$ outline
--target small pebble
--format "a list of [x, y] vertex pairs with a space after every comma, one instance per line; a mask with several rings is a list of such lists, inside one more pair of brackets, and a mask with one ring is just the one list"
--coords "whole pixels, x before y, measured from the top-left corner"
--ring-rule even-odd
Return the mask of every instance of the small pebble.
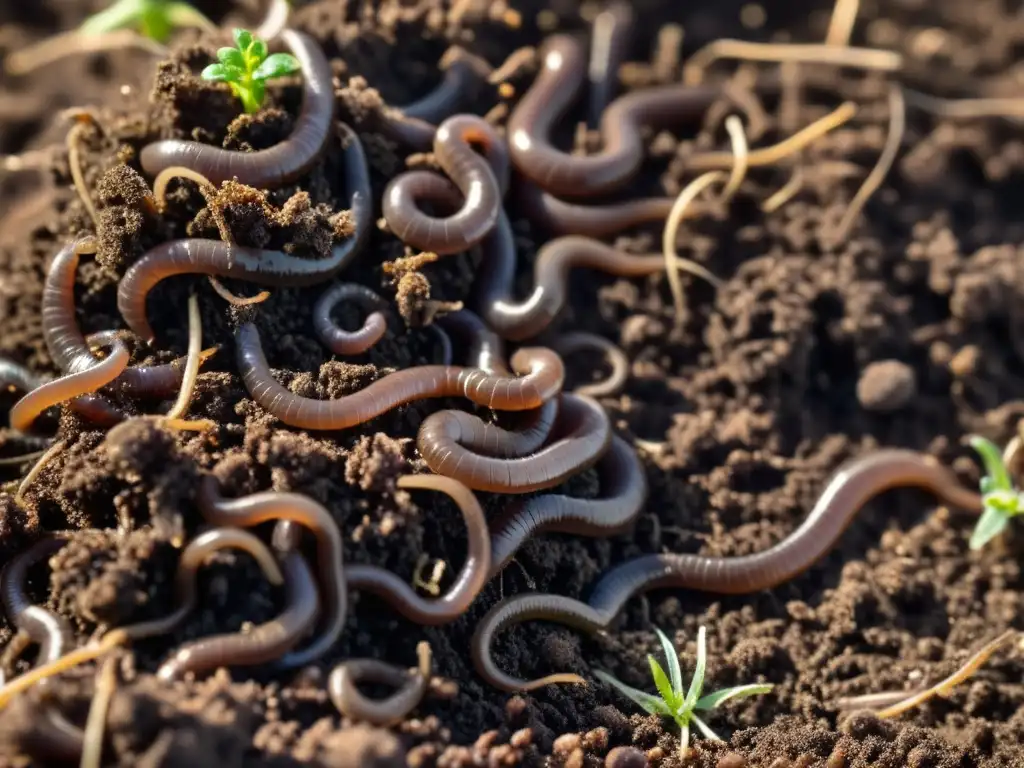
[[716, 768], [744, 768], [747, 764], [745, 758], [736, 753], [730, 752], [719, 758], [716, 764]]
[[605, 764], [606, 768], [646, 768], [648, 764], [645, 754], [640, 750], [631, 746], [621, 746], [613, 749], [609, 752], [605, 760]]
[[582, 741], [580, 734], [576, 733], [567, 733], [556, 738], [553, 744], [553, 752], [561, 754], [566, 754], [570, 753], [574, 750], [580, 748]]
[[892, 412], [901, 409], [911, 401], [917, 392], [916, 376], [914, 370], [904, 363], [894, 360], [886, 360], [869, 364], [862, 372], [856, 389], [859, 402], [865, 410], [876, 412]]

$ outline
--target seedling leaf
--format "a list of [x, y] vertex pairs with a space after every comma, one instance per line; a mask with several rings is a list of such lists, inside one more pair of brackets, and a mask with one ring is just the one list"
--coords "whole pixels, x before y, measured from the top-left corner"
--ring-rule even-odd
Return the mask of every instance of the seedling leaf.
[[291, 55], [284, 53], [276, 53], [269, 56], [253, 71], [252, 76], [253, 80], [262, 81], [287, 75], [299, 70], [300, 66], [298, 61]]
[[682, 675], [678, 653], [669, 638], [660, 629], [654, 628], [660, 642], [667, 661], [672, 690], [677, 695], [679, 699], [683, 699], [683, 690]]
[[202, 79], [215, 82], [229, 82], [235, 80], [241, 76], [241, 72], [232, 68], [227, 67], [220, 63], [216, 63], [209, 65], [202, 70], [201, 75]]
[[722, 741], [722, 739], [716, 734], [704, 723], [702, 719], [695, 715], [693, 715], [692, 720], [705, 737], [706, 738], [713, 741]]
[[677, 695], [673, 689], [668, 677], [659, 663], [653, 655], [648, 655], [648, 659], [654, 682], [663, 700], [670, 709], [674, 709], [678, 706]]
[[692, 711], [700, 697], [703, 687], [706, 668], [706, 630], [703, 626], [698, 630], [697, 647], [697, 656], [694, 674], [683, 705], [684, 709]]
[[986, 506], [972, 533], [969, 544], [970, 549], [977, 550], [983, 548], [986, 544], [1005, 530], [1009, 523], [1010, 516], [1003, 510], [994, 506]]
[[673, 713], [662, 700], [652, 695], [631, 687], [619, 681], [609, 674], [600, 670], [595, 670], [594, 674], [602, 681], [636, 704], [649, 713], [672, 717]]
[[242, 53], [237, 48], [229, 47], [223, 47], [217, 50], [217, 58], [221, 64], [238, 69], [240, 73], [244, 70], [246, 65], [245, 58]]
[[233, 38], [238, 50], [244, 52], [248, 50], [253, 40], [252, 34], [247, 30], [239, 28], [235, 28], [233, 31]]
[[1000, 449], [994, 443], [983, 437], [973, 435], [970, 439], [970, 445], [979, 453], [985, 468], [987, 476], [995, 486], [982, 491], [986, 494], [996, 490], [1013, 491], [1013, 485], [1008, 472], [1003, 461]]
[[693, 709], [698, 710], [713, 710], [723, 703], [730, 700], [762, 694], [770, 692], [775, 687], [771, 684], [749, 684], [720, 690], [700, 698]]

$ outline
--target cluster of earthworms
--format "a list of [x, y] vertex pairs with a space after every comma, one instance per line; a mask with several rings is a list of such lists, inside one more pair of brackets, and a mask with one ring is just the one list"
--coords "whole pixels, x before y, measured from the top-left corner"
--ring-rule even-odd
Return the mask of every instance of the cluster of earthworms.
[[[611, 9], [603, 77], [591, 82], [591, 114], [599, 114], [603, 150], [585, 157], [557, 149], [550, 136], [583, 87], [588, 72], [582, 43], [561, 34], [545, 42], [539, 76], [511, 113], [504, 135], [482, 118], [458, 112], [472, 70], [456, 59], [438, 90], [417, 103], [384, 115], [383, 130], [413, 150], [431, 149], [442, 172], [406, 171], [389, 182], [380, 208], [391, 232], [410, 247], [444, 256], [480, 247], [484, 258], [467, 308], [437, 318], [442, 338], [457, 337], [469, 351], [463, 365], [453, 364], [450, 340], [445, 362], [396, 371], [347, 396], [325, 401], [295, 394], [274, 379], [251, 313], [237, 324], [234, 339], [238, 372], [253, 402], [291, 428], [330, 431], [354, 428], [407, 403], [430, 398], [461, 398], [490, 410], [525, 412], [518, 429], [508, 430], [463, 410], [434, 412], [420, 425], [416, 448], [433, 474], [402, 476], [398, 488], [434, 490], [450, 496], [461, 509], [468, 536], [468, 556], [448, 592], [427, 600], [393, 572], [372, 565], [343, 563], [341, 532], [327, 509], [306, 496], [269, 491], [235, 499], [223, 496], [215, 473], [202, 477], [197, 498], [201, 516], [212, 528], [191, 541], [181, 554], [177, 584], [178, 608], [168, 617], [116, 630], [125, 642], [168, 632], [183, 621], [195, 605], [194, 575], [210, 551], [223, 547], [243, 548], [257, 559], [268, 579], [286, 589], [282, 614], [247, 633], [205, 638], [177, 649], [157, 670], [163, 680], [227, 665], [271, 664], [282, 670], [316, 662], [334, 646], [347, 624], [349, 591], [372, 592], [414, 623], [438, 626], [458, 619], [526, 540], [544, 530], [604, 537], [629, 529], [646, 501], [645, 471], [633, 447], [613, 433], [608, 415], [594, 397], [623, 386], [628, 368], [621, 350], [583, 334], [517, 350], [506, 363], [505, 343], [536, 339], [564, 308], [568, 271], [580, 266], [620, 276], [650, 275], [665, 269], [664, 257], [628, 255], [595, 238], [632, 224], [664, 218], [673, 203], [668, 197], [597, 206], [561, 199], [600, 196], [628, 184], [645, 157], [641, 128], [676, 124], [697, 117], [724, 95], [722, 87], [678, 85], [644, 89], [611, 100], [611, 83], [631, 20], [623, 4]], [[302, 66], [303, 104], [291, 136], [269, 149], [242, 153], [173, 138], [149, 144], [139, 154], [143, 171], [154, 176], [185, 170], [214, 184], [230, 180], [265, 189], [296, 181], [317, 163], [334, 135], [340, 134], [352, 232], [323, 260], [196, 237], [155, 246], [129, 267], [119, 283], [117, 304], [126, 326], [145, 343], [156, 337], [147, 315], [147, 297], [158, 283], [177, 274], [229, 277], [268, 287], [328, 285], [312, 311], [311, 326], [324, 345], [338, 355], [362, 354], [388, 331], [383, 299], [364, 286], [334, 281], [367, 247], [375, 215], [368, 163], [357, 132], [335, 119], [331, 67], [318, 45], [302, 32], [286, 29], [279, 36]], [[601, 576], [586, 602], [548, 594], [520, 594], [498, 602], [482, 620], [472, 641], [473, 662], [482, 677], [501, 690], [529, 690], [552, 682], [584, 682], [568, 672], [529, 682], [497, 670], [489, 652], [495, 633], [516, 622], [543, 618], [590, 632], [604, 630], [633, 595], [662, 586], [746, 594], [778, 584], [807, 569], [825, 553], [867, 499], [893, 486], [925, 487], [949, 503], [978, 510], [978, 496], [961, 488], [951, 473], [914, 452], [882, 450], [838, 471], [803, 525], [781, 543], [763, 553], [732, 559], [658, 553], [628, 560]], [[113, 425], [127, 417], [108, 395], [168, 395], [180, 387], [188, 367], [181, 361], [152, 367], [128, 367], [129, 350], [116, 330], [85, 337], [76, 324], [73, 290], [79, 257], [96, 250], [95, 238], [83, 237], [62, 248], [48, 269], [41, 306], [46, 347], [64, 375], [47, 383], [14, 366], [0, 369], [5, 382], [28, 392], [11, 410], [11, 427], [26, 432], [47, 408], [63, 402], [97, 425]], [[419, 703], [430, 677], [430, 647], [421, 647], [415, 673], [372, 660], [343, 661], [329, 676], [330, 697], [344, 714], [381, 724], [399, 720]], [[4, 608], [18, 631], [12, 653], [31, 641], [41, 644], [40, 665], [67, 654], [71, 634], [62, 618], [29, 602], [24, 591], [25, 569], [63, 543], [54, 535], [19, 556], [3, 572]], [[533, 264], [534, 288], [526, 300], [515, 299], [516, 247], [504, 203], [514, 172], [526, 210], [559, 236], [540, 247]], [[565, 393], [563, 355], [584, 344], [606, 350], [615, 373], [595, 390]], [[592, 466], [597, 470], [603, 496], [587, 500], [551, 493], [525, 498], [521, 495], [551, 489]], [[52, 710], [53, 749], [81, 752], [82, 733]], [[332, 310], [343, 301], [370, 311], [361, 330], [345, 331], [332, 319]], [[475, 492], [506, 494], [514, 497], [497, 520], [487, 522]], [[354, 685], [361, 680], [384, 681], [400, 689], [385, 701], [370, 701]], [[271, 548], [243, 529], [276, 521]], [[316, 541], [314, 568], [300, 549], [304, 530]], [[451, 214], [437, 217], [420, 209], [424, 201]]]

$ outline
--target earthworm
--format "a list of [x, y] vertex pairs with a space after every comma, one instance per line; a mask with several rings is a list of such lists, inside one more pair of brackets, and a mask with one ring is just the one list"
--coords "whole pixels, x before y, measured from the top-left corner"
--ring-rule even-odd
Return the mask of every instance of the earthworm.
[[952, 472], [921, 453], [902, 449], [880, 449], [858, 458], [837, 469], [805, 521], [785, 539], [763, 552], [732, 558], [719, 558], [690, 554], [651, 554], [630, 559], [607, 571], [596, 584], [587, 603], [561, 596], [533, 593], [514, 596], [495, 605], [478, 625], [472, 645], [474, 663], [480, 676], [504, 691], [529, 690], [554, 682], [585, 682], [579, 675], [561, 674], [530, 681], [516, 679], [499, 670], [491, 659], [490, 646], [495, 634], [510, 625], [534, 619], [553, 621], [590, 633], [604, 631], [633, 595], [655, 588], [686, 588], [722, 594], [746, 594], [777, 586], [807, 570], [827, 552], [861, 508], [877, 494], [899, 487], [917, 487], [935, 494], [943, 503], [977, 512], [982, 508], [979, 495], [962, 487]]
[[565, 303], [569, 270], [575, 267], [586, 267], [622, 277], [635, 277], [655, 274], [665, 270], [664, 255], [630, 255], [592, 238], [570, 235], [551, 240], [538, 250], [534, 264], [534, 290], [527, 299], [517, 303], [511, 294], [516, 265], [516, 251], [513, 233], [507, 217], [503, 213], [484, 245], [485, 256], [474, 291], [477, 311], [491, 327], [506, 339], [517, 341], [532, 337], [544, 330], [560, 312]]
[[194, 141], [171, 139], [154, 142], [142, 148], [140, 159], [143, 169], [152, 176], [171, 166], [183, 166], [200, 173], [216, 184], [233, 179], [252, 187], [279, 187], [300, 177], [316, 163], [331, 135], [334, 112], [334, 92], [330, 65], [316, 41], [303, 33], [286, 28], [280, 37], [301, 65], [303, 93], [302, 107], [291, 136], [272, 147], [254, 152], [243, 152], [228, 150]]
[[[328, 680], [328, 688], [332, 702], [343, 715], [352, 719], [383, 726], [401, 722], [420, 702], [428, 689], [431, 672], [431, 651], [429, 643], [424, 641], [417, 644], [418, 668], [413, 673], [388, 663], [374, 659], [356, 659], [345, 661], [333, 669]], [[392, 686], [399, 690], [382, 701], [371, 700], [362, 695], [356, 686], [356, 682], [369, 682]]]
[[552, 348], [564, 357], [575, 352], [595, 349], [603, 353], [612, 370], [606, 380], [579, 386], [574, 390], [574, 394], [590, 396], [594, 398], [612, 396], [621, 391], [629, 375], [629, 359], [621, 348], [602, 336], [583, 331], [566, 333], [553, 338], [550, 343]]
[[516, 186], [516, 194], [532, 222], [557, 235], [574, 234], [598, 238], [613, 234], [636, 225], [651, 222], [663, 222], [673, 207], [675, 197], [654, 197], [634, 199], [616, 203], [584, 205], [563, 200], [526, 180]]
[[[521, 494], [556, 486], [593, 464], [607, 449], [611, 434], [609, 420], [603, 408], [590, 398], [564, 394], [555, 427], [560, 438], [531, 455], [514, 458], [499, 457], [508, 450], [495, 445], [496, 428], [469, 415], [456, 411], [443, 411], [433, 414], [424, 421], [418, 433], [417, 446], [421, 456], [434, 473], [453, 478], [478, 491]], [[487, 446], [496, 452], [498, 456], [479, 455], [468, 448], [466, 444]]]
[[392, 572], [376, 566], [352, 564], [346, 568], [347, 583], [350, 590], [370, 592], [390, 603], [407, 619], [420, 624], [437, 625], [452, 622], [464, 613], [486, 583], [491, 567], [490, 557], [491, 547], [486, 518], [474, 493], [462, 483], [450, 478], [434, 475], [403, 475], [397, 479], [397, 488], [431, 490], [446, 494], [459, 506], [467, 531], [468, 542], [466, 559], [451, 588], [443, 595], [435, 599], [424, 599], [404, 580]]
[[0, 358], [0, 388], [17, 391], [26, 392], [37, 388], [44, 382], [44, 378], [34, 373], [24, 366], [6, 358]]
[[182, 274], [199, 274], [242, 279], [262, 285], [281, 286], [309, 286], [325, 281], [349, 264], [366, 242], [372, 221], [372, 193], [366, 156], [357, 135], [346, 125], [338, 123], [345, 138], [345, 187], [351, 198], [351, 217], [355, 223], [355, 233], [345, 241], [335, 246], [328, 257], [321, 259], [300, 258], [281, 251], [257, 249], [208, 239], [181, 239], [162, 244], [150, 250], [128, 269], [120, 282], [118, 290], [118, 307], [127, 325], [144, 340], [152, 340], [154, 333], [146, 317], [146, 300], [149, 293], [158, 283], [169, 277]]
[[196, 588], [197, 573], [211, 554], [225, 548], [241, 549], [247, 552], [256, 560], [268, 581], [275, 585], [283, 584], [284, 578], [276, 560], [260, 539], [252, 534], [238, 528], [222, 527], [204, 532], [192, 540], [181, 553], [175, 579], [175, 589], [178, 606], [170, 615], [121, 628], [132, 641], [171, 633], [182, 623], [195, 608], [198, 598]]
[[509, 142], [512, 161], [523, 174], [547, 191], [557, 195], [578, 196], [602, 194], [622, 185], [639, 169], [644, 157], [640, 128], [645, 125], [662, 126], [698, 116], [724, 93], [718, 86], [660, 86], [629, 93], [616, 99], [603, 113], [600, 125], [605, 148], [599, 154], [580, 157], [558, 150], [549, 139], [556, 121], [576, 98], [586, 73], [582, 44], [567, 35], [555, 35], [545, 43], [542, 69], [534, 83], [511, 113], [508, 123]]
[[268, 42], [278, 37], [287, 25], [291, 9], [290, 0], [270, 0], [263, 19], [253, 33], [254, 37]]
[[[208, 522], [215, 525], [237, 525], [249, 527], [271, 520], [284, 520], [302, 524], [313, 532], [317, 540], [317, 562], [323, 597], [322, 604], [326, 607], [320, 633], [308, 646], [284, 656], [280, 663], [286, 667], [302, 666], [317, 659], [329, 650], [341, 634], [347, 617], [348, 593], [343, 560], [343, 546], [338, 526], [329, 512], [311, 498], [296, 493], [262, 492], [236, 499], [227, 499], [221, 495], [217, 479], [211, 475], [201, 478], [197, 496], [197, 502], [201, 513]], [[286, 540], [278, 543], [295, 546], [295, 534], [291, 528], [285, 527], [280, 535]], [[293, 596], [297, 604], [305, 601], [299, 599], [302, 595], [297, 593]]]
[[[314, 329], [321, 342], [333, 352], [340, 355], [356, 355], [364, 353], [376, 344], [384, 335], [387, 329], [387, 321], [385, 316], [380, 310], [384, 308], [385, 302], [380, 296], [367, 287], [353, 283], [338, 283], [324, 292], [315, 304], [313, 311], [313, 321]], [[344, 301], [351, 301], [365, 309], [373, 310], [358, 331], [345, 331], [331, 318], [331, 312], [337, 304]]]
[[272, 620], [249, 631], [210, 637], [184, 645], [171, 655], [158, 669], [157, 676], [163, 680], [174, 680], [190, 672], [197, 674], [223, 666], [250, 666], [276, 661], [298, 644], [315, 622], [320, 609], [320, 601], [313, 576], [303, 556], [296, 551], [284, 557], [285, 610]]
[[440, 66], [444, 67], [445, 59], [449, 59], [442, 81], [437, 87], [420, 99], [400, 108], [385, 110], [383, 114], [385, 131], [391, 138], [419, 151], [426, 151], [432, 145], [438, 124], [454, 114], [472, 97], [474, 89], [481, 83], [480, 63], [461, 48], [453, 48], [441, 58]]
[[251, 321], [240, 325], [235, 335], [238, 366], [245, 386], [256, 403], [289, 426], [314, 430], [340, 430], [361, 424], [406, 403], [428, 398], [461, 396], [483, 406], [498, 410], [527, 410], [537, 407], [560, 391], [565, 374], [561, 359], [551, 351], [543, 348], [520, 348], [511, 359], [512, 368], [520, 377], [492, 376], [478, 369], [453, 366], [425, 365], [393, 372], [355, 393], [337, 399], [324, 401], [296, 395], [278, 383], [274, 378], [263, 351], [258, 331]]
[[[129, 357], [127, 349], [119, 337], [111, 331], [95, 335], [101, 344], [112, 348], [111, 354], [90, 368], [66, 375], [41, 385], [22, 397], [10, 410], [10, 424], [13, 429], [23, 432], [28, 431], [37, 417], [50, 407], [59, 403], [76, 398], [82, 403], [81, 395], [93, 392], [115, 380], [125, 369]], [[119, 420], [120, 413], [109, 414]], [[97, 415], [109, 415], [101, 411]]]
[[[41, 312], [44, 341], [51, 357], [59, 368], [66, 373], [76, 373], [92, 367], [98, 363], [78, 325], [74, 300], [74, 288], [77, 270], [81, 254], [95, 252], [95, 238], [85, 237], [70, 242], [58, 252], [51, 263], [45, 279], [41, 301]], [[185, 367], [181, 360], [170, 364], [126, 368], [113, 383], [128, 395], [170, 395], [180, 387]]]
[[512, 502], [491, 525], [492, 576], [501, 571], [525, 541], [540, 531], [547, 531], [590, 536], [609, 536], [618, 534], [630, 527], [646, 501], [648, 487], [643, 467], [632, 447], [619, 437], [613, 435], [610, 448], [596, 464], [602, 487], [602, 499], [582, 499], [556, 494], [549, 494]]
[[[514, 431], [504, 429], [495, 424], [484, 422], [477, 417], [461, 411], [445, 411], [445, 416], [434, 415], [428, 419], [449, 421], [461, 435], [460, 444], [479, 453], [507, 458], [523, 456], [534, 453], [543, 445], [555, 423], [559, 406], [559, 398], [552, 397], [537, 409], [524, 413], [524, 419]], [[468, 345], [467, 359], [474, 365], [489, 374], [510, 375], [505, 362], [506, 357], [504, 340], [488, 327], [479, 316], [469, 310], [464, 309], [438, 317], [435, 322], [459, 335]]]
[[592, 25], [591, 56], [587, 72], [589, 83], [589, 103], [588, 122], [592, 129], [600, 123], [601, 116], [612, 97], [616, 85], [619, 68], [626, 57], [631, 42], [634, 14], [630, 3], [620, 1], [612, 3], [596, 17]]
[[441, 356], [440, 364], [447, 366], [452, 365], [454, 357], [451, 339], [445, 330], [439, 324], [433, 323], [429, 326], [437, 338], [441, 349]]
[[[501, 204], [502, 191], [507, 181], [497, 178], [491, 164], [508, 166], [505, 145], [492, 126], [481, 118], [470, 115], [456, 115], [444, 121], [437, 129], [433, 144], [436, 161], [460, 190], [464, 199], [460, 209], [450, 216], [439, 218], [422, 213], [417, 206], [417, 200], [426, 195], [434, 196], [437, 175], [428, 171], [411, 171], [394, 178], [385, 190], [383, 201], [383, 215], [391, 230], [405, 243], [419, 250], [445, 255], [461, 252], [480, 242], [493, 227]], [[488, 158], [480, 156], [473, 147], [474, 143], [483, 145]]]

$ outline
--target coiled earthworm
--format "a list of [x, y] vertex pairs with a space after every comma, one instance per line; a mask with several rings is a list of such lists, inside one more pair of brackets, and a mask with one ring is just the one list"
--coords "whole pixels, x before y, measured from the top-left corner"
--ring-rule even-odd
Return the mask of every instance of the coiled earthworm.
[[[95, 252], [95, 240], [91, 236], [70, 242], [59, 251], [51, 263], [44, 284], [41, 302], [42, 329], [45, 343], [52, 359], [64, 373], [76, 373], [92, 367], [98, 362], [80, 329], [75, 314], [74, 287], [80, 254]], [[141, 366], [126, 368], [114, 384], [127, 394], [138, 395], [170, 395], [180, 387], [185, 367], [182, 360], [171, 364], [152, 366]]]
[[163, 680], [174, 680], [190, 672], [195, 674], [225, 666], [251, 666], [278, 660], [299, 643], [315, 622], [320, 609], [320, 602], [314, 578], [303, 556], [296, 551], [284, 557], [285, 610], [271, 621], [260, 625], [245, 633], [241, 632], [206, 638], [183, 646], [171, 655], [158, 669], [157, 676]]
[[[32, 642], [40, 646], [36, 664], [42, 665], [54, 662], [73, 648], [74, 638], [70, 624], [64, 617], [44, 607], [32, 604], [25, 590], [28, 570], [37, 563], [52, 556], [67, 543], [67, 536], [62, 534], [50, 534], [10, 560], [0, 574], [0, 600], [11, 623]], [[75, 760], [81, 752], [84, 737], [81, 729], [71, 723], [53, 704], [42, 704], [35, 731], [27, 737], [30, 742], [25, 748], [46, 754], [56, 760]], [[51, 682], [45, 679], [37, 683], [42, 691]]]
[[592, 156], [575, 156], [554, 147], [549, 138], [556, 121], [576, 98], [585, 77], [585, 65], [582, 47], [578, 41], [566, 35], [555, 35], [545, 42], [542, 71], [511, 114], [507, 125], [512, 161], [522, 173], [547, 191], [557, 195], [578, 196], [602, 194], [623, 185], [639, 168], [643, 160], [644, 150], [640, 129], [644, 125], [663, 126], [698, 116], [723, 94], [723, 89], [713, 86], [658, 86], [630, 93], [618, 98], [605, 110], [601, 120], [601, 133], [604, 140], [604, 151]]
[[566, 333], [555, 337], [550, 340], [551, 347], [564, 357], [579, 351], [596, 350], [604, 354], [606, 360], [611, 368], [611, 372], [607, 378], [601, 381], [579, 386], [574, 390], [574, 394], [583, 395], [595, 398], [611, 396], [617, 394], [624, 386], [629, 375], [629, 360], [622, 349], [604, 337], [584, 331]]
[[[333, 352], [340, 355], [356, 355], [364, 353], [372, 347], [383, 337], [387, 330], [387, 319], [381, 310], [385, 307], [385, 301], [371, 289], [355, 283], [339, 283], [326, 290], [317, 301], [313, 310], [313, 321], [314, 329], [321, 342]], [[364, 309], [373, 309], [358, 331], [345, 331], [331, 318], [331, 312], [337, 304], [344, 301], [352, 301]]]
[[549, 241], [538, 250], [534, 264], [534, 290], [527, 299], [516, 303], [511, 293], [516, 267], [516, 250], [512, 229], [507, 217], [502, 213], [493, 232], [488, 236], [484, 247], [485, 255], [474, 290], [476, 310], [489, 326], [506, 339], [517, 341], [535, 336], [548, 326], [565, 305], [569, 270], [575, 267], [584, 267], [623, 277], [637, 277], [655, 274], [665, 270], [664, 255], [629, 255], [599, 241], [579, 236], [565, 236]]
[[204, 532], [192, 540], [181, 553], [175, 579], [175, 590], [178, 607], [167, 616], [130, 625], [121, 629], [130, 640], [137, 640], [171, 633], [182, 623], [195, 608], [198, 598], [196, 588], [197, 572], [211, 554], [227, 547], [246, 551], [256, 560], [268, 581], [275, 585], [282, 585], [284, 578], [275, 558], [259, 538], [248, 532], [237, 528], [222, 527]]
[[[334, 668], [328, 680], [328, 688], [332, 702], [343, 715], [352, 719], [381, 726], [390, 725], [401, 721], [418, 706], [428, 688], [431, 674], [431, 650], [428, 642], [422, 641], [417, 645], [418, 667], [413, 673], [377, 659], [356, 659], [345, 661]], [[361, 694], [356, 686], [357, 682], [368, 682], [392, 686], [399, 690], [382, 701], [371, 700]]]
[[631, 4], [620, 0], [612, 3], [595, 18], [592, 25], [591, 52], [587, 73], [589, 84], [589, 100], [588, 123], [594, 129], [599, 123], [602, 115], [613, 95], [617, 81], [619, 68], [627, 56], [632, 37], [634, 15]]
[[549, 494], [512, 502], [491, 525], [492, 577], [500, 572], [527, 540], [541, 531], [605, 537], [619, 534], [631, 526], [645, 503], [648, 489], [643, 466], [632, 447], [619, 437], [613, 435], [610, 448], [596, 464], [602, 487], [602, 497], [597, 499], [582, 499], [556, 494]]
[[328, 257], [321, 259], [300, 258], [281, 251], [265, 250], [205, 239], [182, 239], [165, 243], [150, 250], [129, 268], [121, 279], [118, 290], [118, 307], [127, 325], [144, 340], [152, 340], [154, 333], [146, 317], [146, 300], [150, 291], [165, 278], [183, 274], [199, 274], [242, 279], [262, 285], [285, 286], [308, 286], [326, 281], [350, 263], [361, 250], [367, 239], [372, 221], [372, 194], [367, 160], [360, 141], [350, 127], [339, 123], [345, 142], [345, 189], [351, 196], [351, 216], [356, 230], [348, 239], [334, 247]]
[[435, 473], [456, 479], [475, 490], [500, 493], [527, 493], [556, 486], [593, 464], [607, 449], [611, 435], [610, 424], [604, 409], [590, 398], [564, 394], [561, 400], [555, 431], [561, 437], [532, 455], [512, 458], [479, 455], [470, 451], [466, 445], [483, 445], [494, 449], [499, 455], [508, 453], [508, 449], [493, 445], [495, 428], [474, 417], [455, 411], [443, 411], [433, 414], [424, 421], [418, 433], [417, 446], [422, 458]]
[[463, 309], [437, 317], [436, 321], [442, 328], [453, 333], [467, 344], [468, 350], [466, 357], [470, 364], [490, 374], [510, 375], [505, 361], [506, 357], [504, 340], [488, 327], [478, 315], [470, 310]]
[[158, 141], [143, 147], [140, 157], [141, 165], [148, 174], [155, 175], [169, 167], [182, 166], [200, 173], [215, 184], [235, 178], [242, 184], [259, 188], [280, 186], [300, 177], [316, 163], [330, 137], [334, 113], [334, 92], [330, 65], [316, 41], [304, 33], [286, 28], [281, 34], [281, 38], [298, 61], [301, 67], [303, 90], [302, 108], [290, 136], [272, 147], [253, 152], [227, 150], [198, 142], [175, 139]]
[[24, 366], [6, 358], [0, 358], [0, 388], [23, 392], [31, 391], [41, 385], [46, 379], [34, 373]]
[[285, 424], [303, 429], [320, 430], [340, 430], [361, 424], [401, 405], [421, 399], [462, 396], [480, 405], [498, 410], [527, 410], [537, 407], [560, 391], [565, 369], [558, 356], [545, 348], [520, 348], [512, 358], [512, 368], [520, 377], [493, 376], [475, 368], [429, 365], [400, 370], [374, 382], [361, 391], [332, 400], [318, 400], [295, 395], [275, 380], [263, 352], [258, 331], [253, 323], [247, 322], [240, 325], [235, 335], [238, 366], [244, 383], [254, 401]]
[[403, 579], [392, 572], [376, 566], [351, 564], [346, 569], [348, 588], [354, 591], [368, 591], [387, 601], [409, 620], [420, 624], [437, 625], [452, 622], [464, 613], [486, 583], [491, 567], [490, 559], [491, 547], [486, 518], [474, 493], [463, 484], [450, 478], [434, 475], [403, 475], [397, 479], [397, 488], [431, 490], [446, 494], [458, 505], [466, 525], [468, 542], [466, 559], [450, 589], [443, 595], [434, 599], [424, 599]]
[[693, 589], [720, 594], [745, 594], [772, 588], [804, 572], [829, 550], [860, 509], [877, 494], [899, 487], [921, 488], [934, 494], [944, 503], [977, 512], [982, 508], [979, 495], [962, 487], [952, 472], [921, 453], [902, 449], [881, 449], [857, 458], [836, 470], [808, 517], [793, 533], [766, 551], [740, 557], [720, 558], [689, 554], [652, 554], [630, 559], [606, 572], [595, 586], [587, 603], [558, 595], [530, 593], [514, 596], [495, 605], [478, 625], [472, 644], [473, 661], [480, 676], [504, 691], [529, 690], [554, 682], [586, 682], [576, 674], [557, 674], [531, 681], [518, 680], [497, 669], [489, 652], [494, 635], [510, 625], [534, 619], [553, 621], [590, 633], [604, 631], [633, 595], [655, 588]]
[[438, 124], [454, 114], [473, 96], [474, 89], [484, 80], [481, 70], [483, 62], [468, 54], [465, 50], [456, 47], [449, 50], [439, 63], [445, 72], [440, 85], [420, 99], [403, 107], [383, 110], [385, 134], [417, 151], [427, 151], [433, 142]]
[[[40, 386], [23, 396], [10, 410], [10, 422], [12, 429], [23, 432], [28, 431], [37, 417], [50, 407], [59, 403], [76, 398], [81, 402], [81, 395], [94, 392], [114, 380], [125, 370], [129, 356], [128, 351], [121, 339], [113, 332], [103, 332], [95, 336], [99, 344], [112, 347], [111, 354], [90, 368], [63, 376]], [[101, 411], [96, 414], [106, 419], [107, 412]], [[120, 413], [110, 414], [120, 421]]]
[[[460, 209], [450, 216], [439, 218], [422, 213], [417, 206], [418, 199], [426, 195], [434, 196], [438, 177], [429, 171], [411, 171], [394, 178], [385, 190], [383, 200], [383, 215], [391, 230], [405, 243], [420, 250], [445, 255], [464, 251], [481, 241], [493, 227], [501, 205], [502, 191], [508, 180], [496, 177], [491, 165], [508, 168], [505, 145], [492, 126], [481, 118], [470, 115], [457, 115], [448, 119], [438, 127], [434, 140], [434, 152], [437, 162], [460, 190], [464, 199]], [[472, 144], [483, 144], [488, 160], [476, 152]]]
[[[317, 541], [317, 564], [325, 608], [319, 635], [308, 645], [285, 656], [280, 663], [286, 667], [302, 666], [315, 660], [328, 651], [340, 636], [347, 618], [348, 593], [343, 560], [343, 545], [337, 524], [326, 509], [309, 497], [294, 493], [262, 492], [236, 499], [227, 499], [221, 495], [217, 479], [208, 475], [201, 479], [197, 496], [197, 503], [204, 518], [213, 525], [235, 525], [249, 527], [271, 520], [285, 520], [302, 524], [313, 532]], [[279, 528], [286, 542], [294, 546], [294, 532], [290, 527]]]

